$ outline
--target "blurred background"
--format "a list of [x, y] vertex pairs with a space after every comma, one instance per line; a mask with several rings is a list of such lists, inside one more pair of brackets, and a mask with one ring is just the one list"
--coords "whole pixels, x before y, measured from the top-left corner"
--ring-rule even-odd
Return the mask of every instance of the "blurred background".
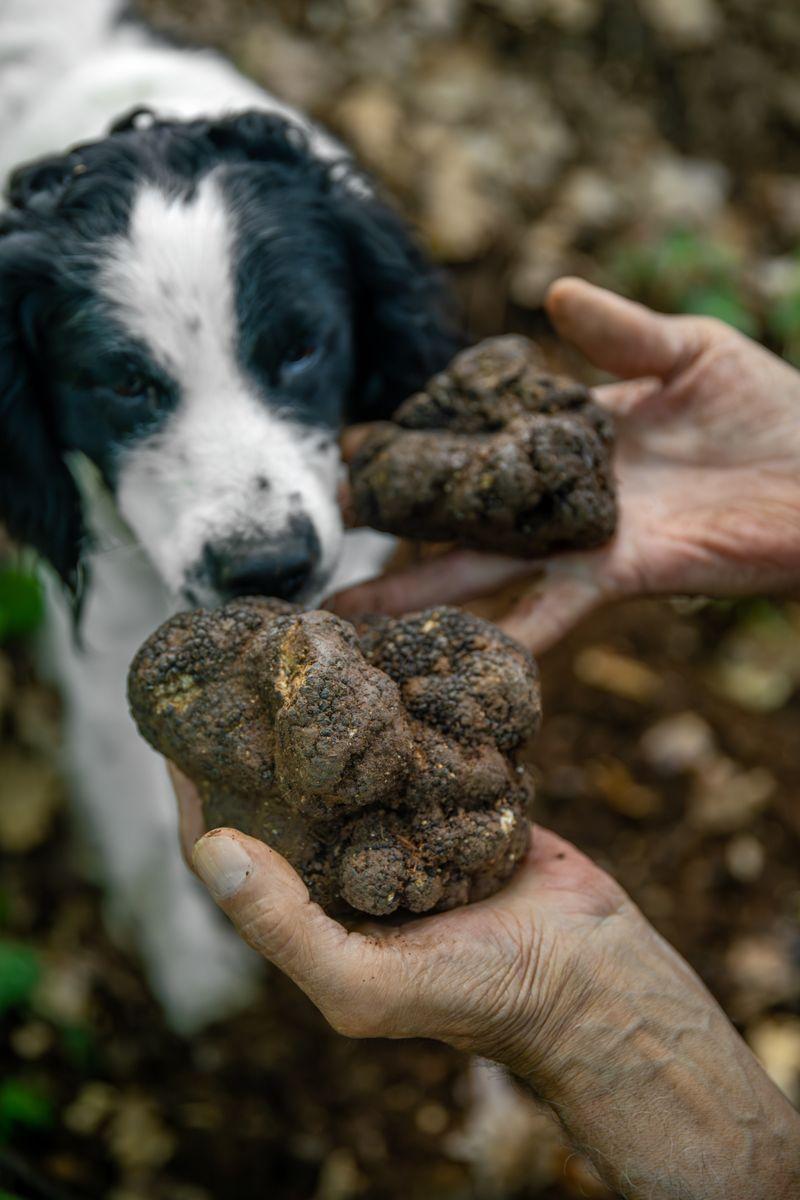
[[[259, 82], [332, 128], [382, 181], [451, 276], [474, 336], [513, 329], [548, 338], [541, 298], [554, 277], [573, 271], [664, 309], [720, 316], [800, 365], [800, 9], [794, 0], [285, 0], [142, 0], [138, 8], [168, 34], [219, 47]], [[351, 1043], [331, 1033], [291, 985], [271, 975], [256, 1009], [187, 1043], [168, 1033], [135, 963], [103, 932], [100, 898], [85, 881], [72, 845], [58, 770], [59, 699], [36, 679], [29, 642], [42, 614], [36, 579], [3, 547], [0, 553], [0, 1182], [18, 1200], [251, 1200], [541, 1198], [611, 1197], [530, 1099], [495, 1113], [475, 1163], [475, 1084], [461, 1055], [427, 1043]], [[648, 915], [702, 975], [779, 1085], [800, 1105], [800, 603], [640, 602], [595, 617], [543, 660], [546, 721], [535, 751], [539, 819], [571, 838], [617, 876]]]

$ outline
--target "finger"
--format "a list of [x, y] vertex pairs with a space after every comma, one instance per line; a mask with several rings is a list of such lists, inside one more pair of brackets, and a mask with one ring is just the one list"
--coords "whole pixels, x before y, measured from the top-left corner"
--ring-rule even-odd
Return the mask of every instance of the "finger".
[[167, 761], [167, 770], [172, 783], [178, 806], [179, 834], [181, 849], [188, 866], [192, 868], [192, 854], [195, 843], [202, 837], [206, 830], [202, 809], [202, 802], [195, 786], [173, 763]]
[[348, 426], [342, 433], [340, 441], [340, 446], [342, 458], [345, 463], [349, 463], [353, 459], [363, 443], [375, 427], [374, 423]]
[[535, 654], [540, 654], [557, 642], [588, 614], [609, 598], [585, 560], [574, 560], [574, 565], [569, 568], [569, 573], [549, 574], [540, 588], [533, 590], [517, 603], [506, 617], [497, 623], [503, 630]]
[[490, 594], [509, 583], [528, 576], [538, 569], [536, 562], [470, 551], [456, 550], [425, 561], [411, 568], [381, 576], [335, 595], [326, 605], [339, 615], [346, 617], [372, 612], [394, 615], [400, 615], [436, 604], [456, 604]]
[[307, 887], [287, 861], [265, 844], [231, 829], [217, 829], [205, 835], [195, 847], [193, 859], [196, 872], [245, 941], [296, 982], [336, 1028], [351, 1036], [405, 1036], [405, 1026], [415, 1018], [405, 1001], [413, 971], [409, 972], [400, 943], [381, 944], [357, 932], [349, 933], [310, 899]]
[[664, 391], [660, 380], [651, 377], [601, 385], [592, 390], [594, 400], [618, 419], [624, 419], [643, 406], [654, 396]]
[[265, 844], [231, 829], [217, 829], [205, 835], [194, 847], [193, 864], [196, 872], [245, 940], [279, 968], [289, 975], [313, 997], [316, 976], [333, 969], [335, 960], [347, 958], [347, 932], [310, 899], [306, 886], [284, 858]]
[[345, 528], [358, 528], [360, 523], [355, 508], [353, 501], [352, 491], [349, 480], [345, 478], [339, 484], [337, 495], [337, 499], [343, 522]]
[[558, 333], [573, 344], [596, 366], [626, 379], [653, 375], [663, 380], [684, 367], [694, 358], [702, 347], [701, 327], [696, 320], [664, 316], [606, 290], [575, 278], [563, 278], [552, 284], [546, 299], [547, 310]]

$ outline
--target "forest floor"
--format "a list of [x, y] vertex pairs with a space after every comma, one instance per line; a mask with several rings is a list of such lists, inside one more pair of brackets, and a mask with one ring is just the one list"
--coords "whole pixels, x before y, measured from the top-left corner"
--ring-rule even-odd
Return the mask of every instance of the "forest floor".
[[[221, 46], [243, 68], [335, 129], [385, 182], [452, 276], [475, 336], [511, 328], [543, 334], [542, 295], [552, 277], [573, 270], [668, 309], [715, 313], [800, 361], [800, 14], [792, 0], [642, 1], [635, 7], [620, 0], [445, 0], [258, 3], [252, 0], [148, 0], [143, 6], [166, 30]], [[0, 1190], [23, 1200], [350, 1200], [611, 1197], [528, 1099], [514, 1128], [494, 1130], [492, 1159], [470, 1166], [464, 1124], [475, 1083], [462, 1056], [431, 1043], [351, 1042], [332, 1033], [293, 986], [272, 972], [254, 1009], [187, 1042], [168, 1031], [134, 960], [105, 933], [99, 894], [84, 878], [70, 833], [64, 782], [58, 777], [59, 698], [36, 680], [24, 641], [10, 639], [0, 654]], [[542, 660], [546, 719], [533, 756], [538, 782], [537, 819], [569, 837], [618, 877], [653, 922], [701, 974], [778, 1083], [800, 1105], [800, 605], [761, 600], [744, 603], [638, 602], [598, 615]]]

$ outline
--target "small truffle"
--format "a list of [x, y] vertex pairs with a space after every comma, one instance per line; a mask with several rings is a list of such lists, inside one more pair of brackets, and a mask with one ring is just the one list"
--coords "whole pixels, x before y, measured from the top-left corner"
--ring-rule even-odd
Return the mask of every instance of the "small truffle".
[[537, 346], [521, 336], [512, 335], [490, 339], [464, 351], [421, 392], [404, 401], [390, 422], [378, 423], [368, 435], [350, 469], [353, 508], [358, 522], [399, 536], [428, 541], [455, 541], [463, 545], [531, 558], [558, 550], [596, 547], [610, 539], [616, 527], [616, 503], [611, 461], [613, 438], [612, 423], [582, 384], [548, 372]]
[[454, 609], [437, 608], [399, 619], [370, 618], [357, 627], [328, 612], [298, 610], [280, 601], [245, 598], [213, 611], [182, 612], [168, 621], [141, 647], [131, 666], [128, 685], [131, 710], [142, 735], [199, 785], [208, 827], [231, 825], [276, 847], [298, 869], [314, 897], [330, 911], [387, 914], [400, 908], [416, 912], [449, 908], [493, 893], [510, 874], [529, 843], [527, 812], [533, 791], [529, 776], [515, 761], [515, 751], [539, 729], [540, 695], [534, 659], [488, 622]]

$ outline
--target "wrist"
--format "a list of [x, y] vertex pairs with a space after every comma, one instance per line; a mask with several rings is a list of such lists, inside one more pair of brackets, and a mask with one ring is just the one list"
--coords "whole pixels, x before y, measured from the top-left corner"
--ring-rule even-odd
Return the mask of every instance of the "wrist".
[[638, 928], [628, 927], [616, 950], [616, 958], [599, 971], [587, 1003], [545, 1060], [534, 1061], [527, 1077], [538, 1094], [553, 1108], [573, 1142], [586, 1148], [609, 1183], [629, 1197], [722, 1200], [734, 1195], [753, 1200], [786, 1200], [800, 1193], [800, 1118], [774, 1086], [693, 971], [638, 914]]
[[512, 987], [503, 982], [501, 1002], [489, 1005], [491, 1016], [487, 1021], [485, 1007], [480, 1029], [459, 1047], [501, 1063], [519, 1077], [525, 1079], [544, 1100], [554, 1091], [561, 1091], [567, 1078], [573, 1079], [577, 1090], [584, 1076], [592, 1079], [605, 1061], [604, 1049], [596, 1044], [595, 1024], [614, 1004], [619, 988], [618, 963], [625, 946], [652, 931], [636, 908], [625, 898], [618, 910], [606, 916], [582, 919], [579, 930], [571, 925], [562, 940], [555, 936], [535, 945], [525, 942], [526, 956], [515, 963], [516, 978]]

